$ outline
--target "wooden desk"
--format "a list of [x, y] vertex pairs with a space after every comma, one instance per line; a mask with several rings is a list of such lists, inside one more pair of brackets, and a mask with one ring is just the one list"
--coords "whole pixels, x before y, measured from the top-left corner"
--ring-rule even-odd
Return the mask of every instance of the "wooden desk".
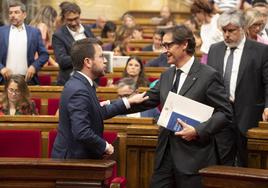
[[213, 166], [205, 168], [199, 171], [203, 178], [202, 177], [204, 188], [254, 188], [252, 187], [259, 188], [267, 188], [268, 186], [268, 170], [259, 169], [247, 168], [234, 167], [222, 166]]
[[0, 158], [0, 188], [5, 187], [13, 187], [28, 188], [32, 187], [37, 188], [57, 188], [55, 187], [68, 188], [72, 187], [81, 188], [85, 187], [94, 188], [104, 188], [104, 181], [112, 175], [112, 168], [115, 162], [110, 160], [55, 160], [44, 158], [40, 159], [26, 158]]
[[248, 157], [249, 167], [256, 168], [268, 169], [268, 123], [266, 122], [259, 122], [259, 127], [253, 128], [248, 130], [247, 136], [248, 138]]
[[[156, 126], [154, 120], [151, 118], [136, 118], [120, 117], [116, 117], [105, 121], [104, 122], [105, 131], [113, 131], [118, 132], [119, 142], [118, 144], [119, 148], [115, 148], [118, 152], [118, 157], [117, 161], [119, 166], [119, 175], [126, 176], [129, 182], [127, 186], [134, 187], [148, 187], [151, 176], [153, 169], [154, 152], [157, 141], [158, 130], [158, 126]], [[58, 124], [58, 117], [50, 116], [1, 116], [0, 121], [0, 129], [34, 129], [41, 130], [42, 134], [42, 156], [47, 157], [48, 132], [53, 129], [57, 128]]]

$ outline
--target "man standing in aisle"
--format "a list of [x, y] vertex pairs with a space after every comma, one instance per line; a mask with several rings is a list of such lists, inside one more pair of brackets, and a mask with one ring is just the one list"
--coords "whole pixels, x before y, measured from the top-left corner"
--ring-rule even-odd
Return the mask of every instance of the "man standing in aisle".
[[208, 54], [208, 64], [217, 70], [223, 75], [225, 87], [234, 111], [234, 117], [231, 129], [226, 129], [216, 136], [216, 141], [218, 146], [219, 154], [221, 158], [221, 164], [226, 165], [234, 165], [235, 159], [238, 166], [247, 166], [247, 140], [246, 136], [248, 129], [257, 126], [259, 121], [268, 121], [268, 46], [246, 38], [243, 28], [244, 28], [244, 20], [243, 13], [238, 10], [231, 10], [221, 14], [218, 20], [218, 24], [222, 31], [224, 36], [224, 41], [212, 45]]
[[[25, 76], [25, 80], [28, 84], [35, 85], [39, 84], [37, 73], [47, 61], [49, 56], [45, 47], [39, 30], [30, 26], [23, 24], [26, 17], [26, 9], [25, 5], [18, 1], [14, 1], [9, 4], [9, 20], [11, 25], [3, 26], [0, 29], [0, 74], [0, 83], [2, 84], [9, 79], [12, 74], [20, 74]], [[38, 54], [38, 58], [35, 57], [36, 53]]]

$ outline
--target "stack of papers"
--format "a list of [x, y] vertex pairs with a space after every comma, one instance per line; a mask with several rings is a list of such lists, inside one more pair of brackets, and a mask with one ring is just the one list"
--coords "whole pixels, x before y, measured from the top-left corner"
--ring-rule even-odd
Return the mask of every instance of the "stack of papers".
[[158, 121], [157, 124], [166, 128], [173, 131], [178, 131], [182, 130], [182, 128], [178, 122], [177, 124], [177, 119], [180, 119], [186, 123], [194, 127], [200, 125], [200, 123], [207, 121], [212, 115], [214, 110], [214, 108], [204, 104], [198, 102], [183, 96], [176, 94], [172, 92], [169, 92], [167, 99], [162, 110]]

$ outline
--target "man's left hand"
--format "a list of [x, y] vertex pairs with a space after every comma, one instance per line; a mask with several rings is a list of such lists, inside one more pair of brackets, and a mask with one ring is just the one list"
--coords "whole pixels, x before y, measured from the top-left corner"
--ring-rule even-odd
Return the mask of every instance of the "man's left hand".
[[25, 77], [25, 81], [27, 82], [30, 81], [36, 72], [36, 71], [35, 67], [31, 65], [27, 70]]
[[262, 117], [263, 121], [268, 121], [268, 108], [265, 108], [263, 112]]
[[193, 140], [197, 138], [197, 133], [195, 129], [193, 127], [179, 119], [176, 121], [181, 125], [182, 129], [181, 131], [177, 132], [175, 132], [175, 135], [179, 136], [183, 139], [189, 141]]

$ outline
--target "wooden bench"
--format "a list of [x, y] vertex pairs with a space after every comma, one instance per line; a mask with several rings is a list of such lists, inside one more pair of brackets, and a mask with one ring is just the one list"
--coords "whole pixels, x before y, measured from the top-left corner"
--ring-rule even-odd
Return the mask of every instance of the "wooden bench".
[[40, 159], [26, 158], [0, 158], [0, 187], [14, 187], [27, 188], [31, 187], [38, 188], [42, 188], [46, 187], [55, 188], [61, 187], [62, 188], [68, 188], [72, 187], [81, 188], [85, 187], [94, 188], [104, 188], [104, 181], [112, 175], [112, 169], [115, 162], [110, 160], [56, 160], [44, 158]]
[[248, 142], [247, 149], [248, 147], [248, 157], [249, 167], [256, 168], [268, 169], [268, 123], [266, 122], [259, 122], [259, 126], [255, 128], [249, 129], [247, 134]]
[[[117, 159], [119, 167], [119, 175], [125, 176], [130, 180], [129, 186], [134, 187], [138, 185], [137, 187], [148, 187], [150, 179], [153, 169], [153, 164], [154, 152], [157, 141], [158, 130], [158, 126], [156, 126], [154, 120], [151, 118], [138, 118], [120, 117], [116, 117], [105, 121], [104, 122], [105, 131], [114, 131], [118, 133], [119, 140], [118, 145], [120, 149], [116, 149], [118, 152]], [[0, 129], [22, 129], [41, 130], [42, 136], [42, 156], [47, 157], [48, 132], [58, 127], [58, 117], [50, 116], [1, 116], [0, 121]], [[145, 175], [141, 177], [137, 174]], [[151, 162], [146, 163], [147, 160]]]
[[202, 179], [204, 188], [254, 188], [252, 187], [259, 188], [267, 188], [268, 186], [268, 170], [249, 168], [234, 167], [222, 166], [212, 166], [210, 167], [204, 168], [199, 171], [202, 176]]

